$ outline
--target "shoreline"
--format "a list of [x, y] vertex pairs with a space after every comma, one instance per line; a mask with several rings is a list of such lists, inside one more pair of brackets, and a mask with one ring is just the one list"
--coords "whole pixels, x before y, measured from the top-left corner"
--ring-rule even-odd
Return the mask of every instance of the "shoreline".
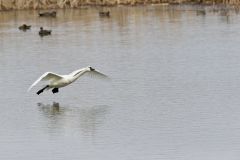
[[84, 1], [76, 0], [70, 0], [66, 2], [63, 0], [44, 0], [46, 1], [40, 0], [16, 0], [12, 2], [8, 0], [0, 0], [0, 11], [24, 10], [43, 10], [64, 9], [83, 9], [87, 7], [109, 7], [130, 6], [147, 6], [151, 5], [168, 6], [174, 6], [189, 5], [210, 6], [223, 6], [227, 7], [229, 6], [234, 7], [238, 7], [240, 6], [240, 2], [230, 1], [227, 3], [224, 1], [216, 3], [213, 1], [199, 0], [201, 1], [179, 0], [126, 0], [88, 0]]

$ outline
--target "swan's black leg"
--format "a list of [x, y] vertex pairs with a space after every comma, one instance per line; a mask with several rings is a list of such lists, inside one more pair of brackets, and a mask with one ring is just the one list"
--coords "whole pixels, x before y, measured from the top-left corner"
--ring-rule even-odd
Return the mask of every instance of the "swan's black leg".
[[38, 95], [42, 93], [44, 89], [42, 89], [37, 92]]
[[49, 87], [47, 84], [46, 86], [37, 92], [38, 95], [42, 93], [45, 89]]
[[59, 92], [59, 89], [58, 88], [54, 88], [52, 91], [53, 95], [54, 94]]

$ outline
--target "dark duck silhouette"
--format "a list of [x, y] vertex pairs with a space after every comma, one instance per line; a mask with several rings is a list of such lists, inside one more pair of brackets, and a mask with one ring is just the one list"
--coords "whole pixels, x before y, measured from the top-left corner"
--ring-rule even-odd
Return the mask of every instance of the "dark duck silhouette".
[[197, 16], [201, 15], [204, 16], [206, 15], [206, 10], [205, 9], [201, 9], [196, 11]]
[[57, 12], [55, 11], [51, 11], [53, 12], [45, 12], [39, 13], [39, 16], [42, 17], [56, 17]]
[[100, 17], [110, 17], [110, 11], [100, 11], [99, 14]]
[[21, 30], [25, 31], [31, 28], [31, 25], [28, 25], [24, 24], [18, 27], [20, 31]]
[[39, 35], [42, 36], [52, 35], [51, 34], [52, 31], [50, 30], [44, 30], [43, 27], [40, 27]]

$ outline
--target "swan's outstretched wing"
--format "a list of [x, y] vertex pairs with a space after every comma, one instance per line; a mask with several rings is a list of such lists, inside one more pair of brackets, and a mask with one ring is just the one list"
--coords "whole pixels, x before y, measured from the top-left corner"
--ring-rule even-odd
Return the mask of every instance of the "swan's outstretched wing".
[[47, 81], [47, 80], [51, 81], [58, 80], [62, 78], [63, 78], [63, 77], [57, 74], [51, 72], [47, 72], [45, 73], [40, 77], [29, 87], [28, 91], [30, 91], [32, 87], [33, 87], [38, 83], [41, 81]]
[[86, 75], [87, 75], [94, 78], [97, 77], [95, 78], [106, 79], [111, 79], [106, 75], [105, 74], [98, 72], [100, 71], [94, 70], [92, 71], [88, 71]]

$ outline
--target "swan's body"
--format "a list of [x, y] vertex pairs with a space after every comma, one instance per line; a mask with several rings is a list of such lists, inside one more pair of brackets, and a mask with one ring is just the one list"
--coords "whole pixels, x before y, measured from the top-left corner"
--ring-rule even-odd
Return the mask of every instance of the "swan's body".
[[85, 68], [84, 68], [74, 71], [71, 73], [67, 75], [60, 75], [55, 73], [49, 72], [44, 73], [41, 77], [40, 77], [32, 84], [28, 90], [29, 91], [36, 85], [41, 81], [49, 81], [47, 85], [43, 88], [37, 92], [38, 95], [44, 91], [45, 90], [53, 89], [52, 91], [53, 93], [57, 93], [58, 92], [58, 88], [61, 88], [66, 86], [72, 83], [78, 79], [80, 77], [87, 73], [94, 75], [95, 75], [99, 76], [103, 78], [107, 78], [107, 76], [97, 71], [91, 67], [87, 67]]

